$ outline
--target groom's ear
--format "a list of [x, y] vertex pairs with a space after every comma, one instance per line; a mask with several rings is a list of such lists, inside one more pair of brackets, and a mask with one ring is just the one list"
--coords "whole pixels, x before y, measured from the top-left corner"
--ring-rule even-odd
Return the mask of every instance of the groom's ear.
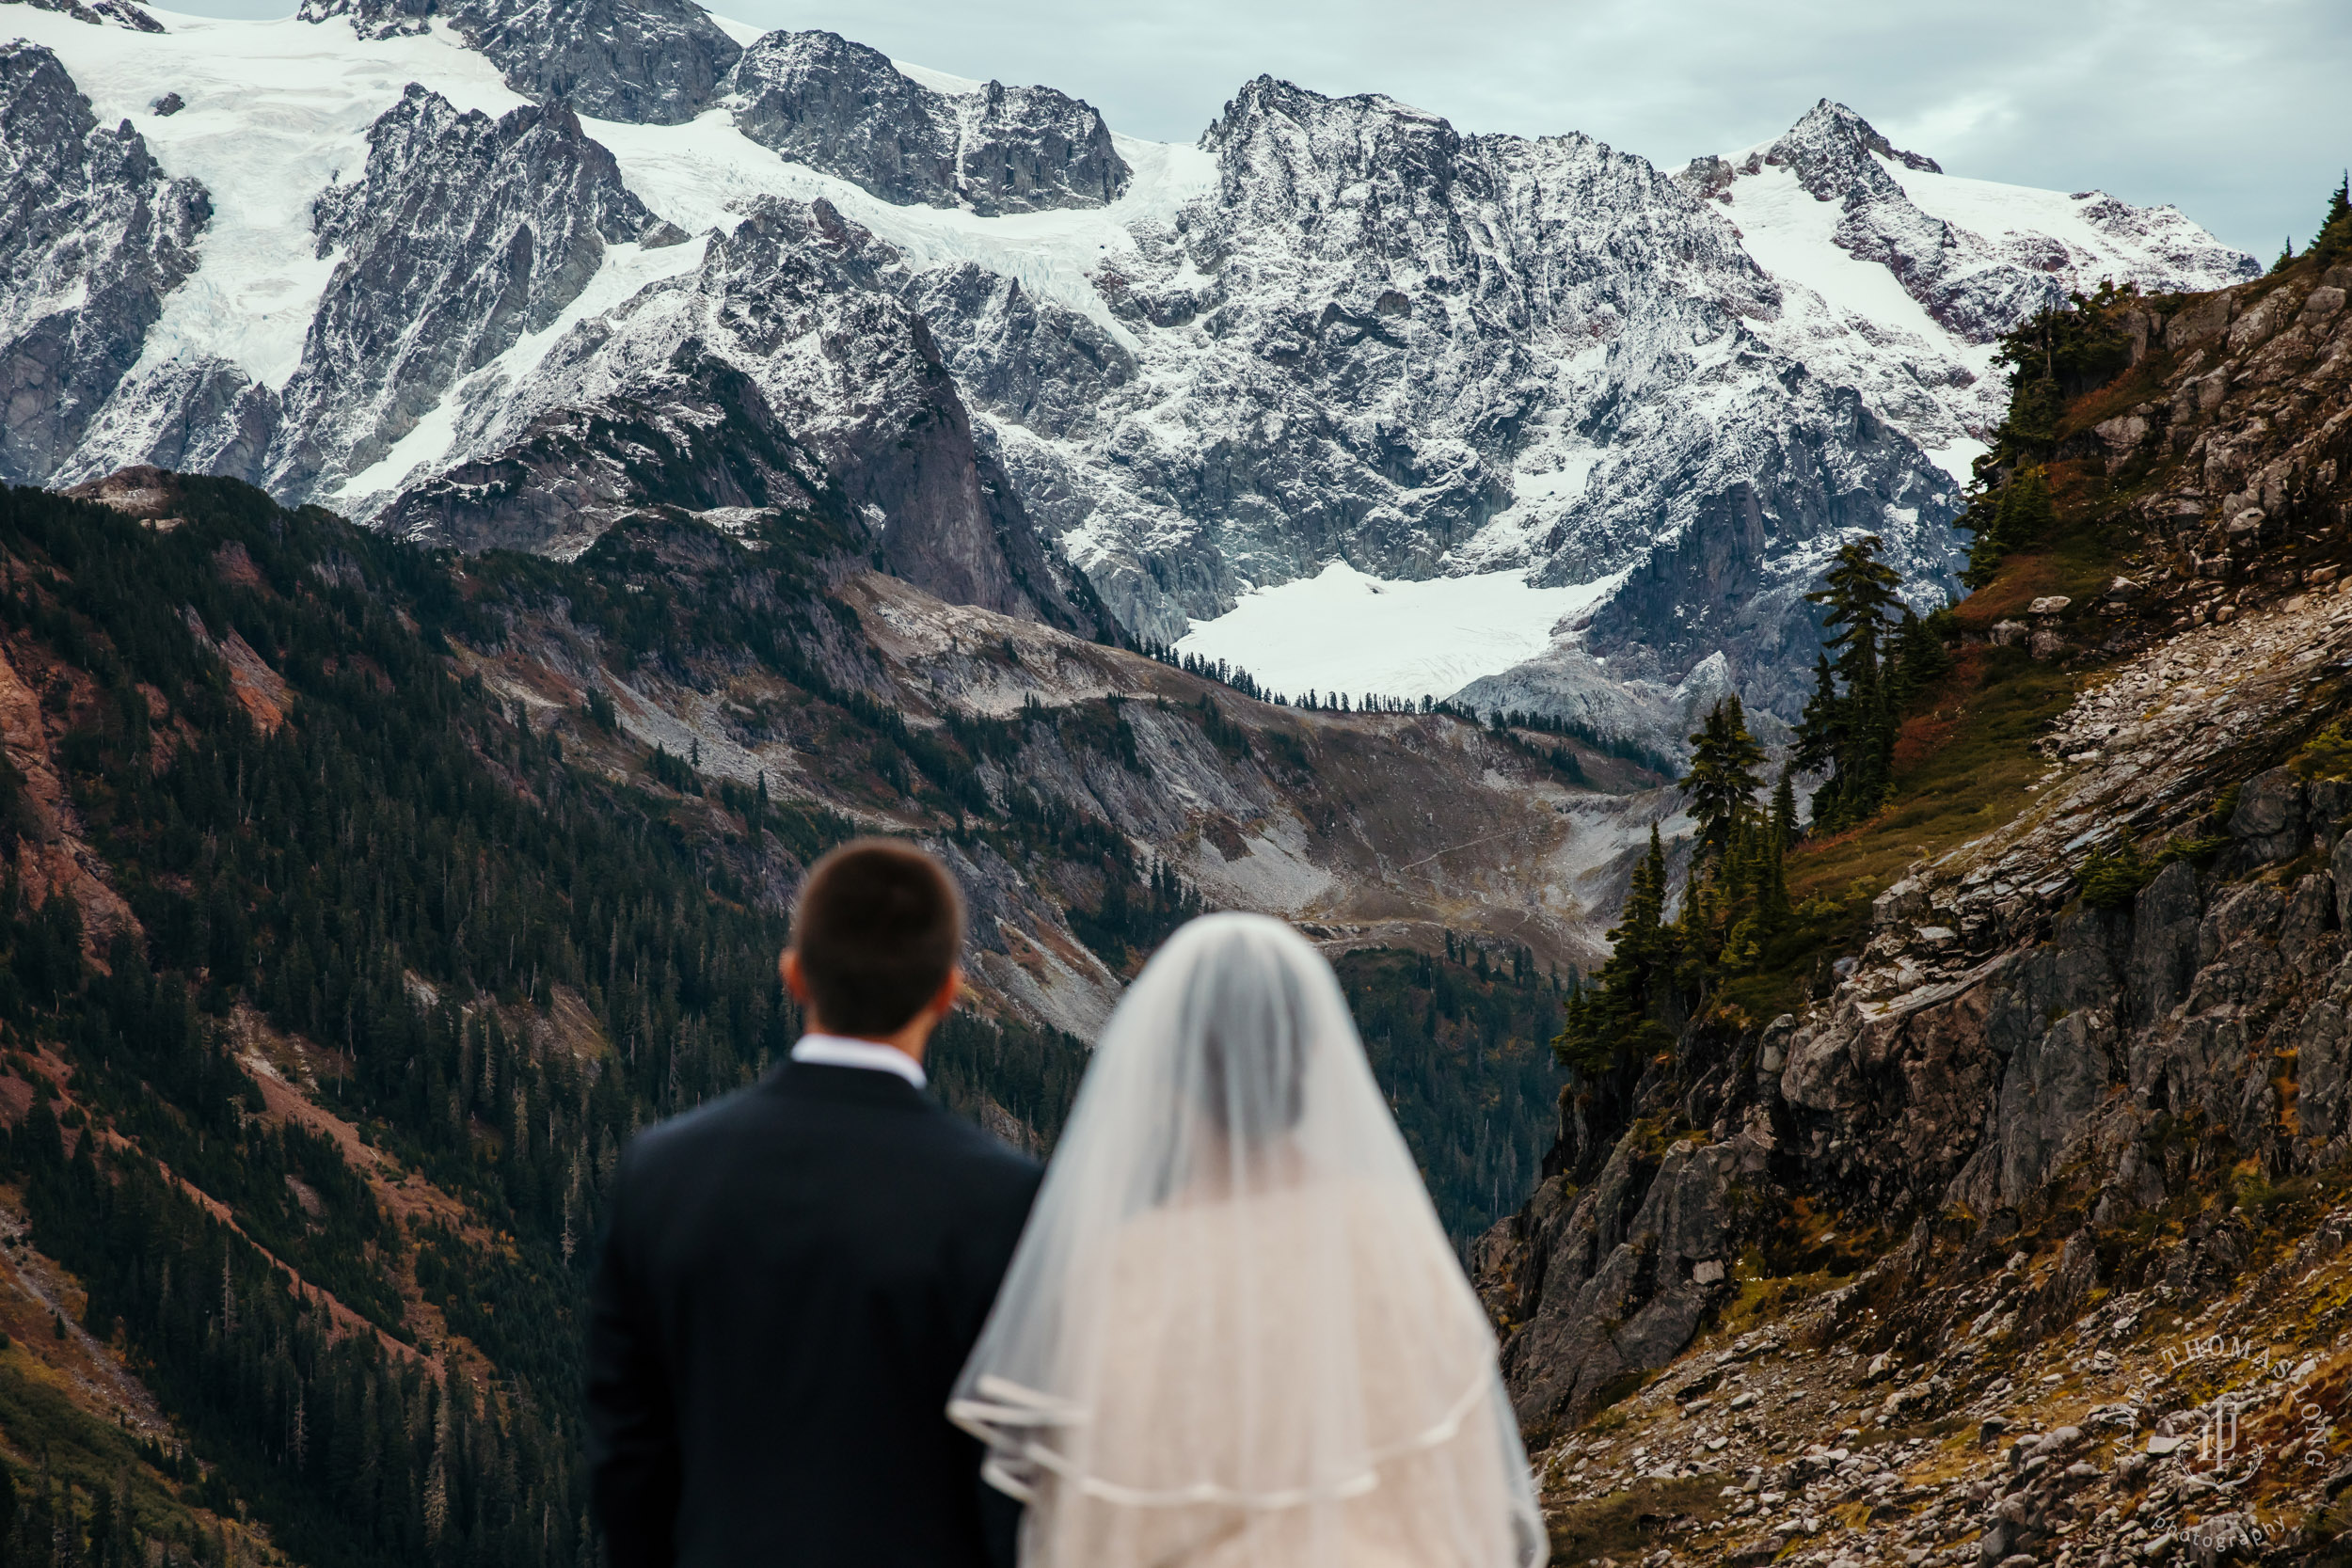
[[805, 1009], [808, 1000], [807, 985], [797, 950], [787, 947], [781, 953], [778, 965], [780, 978], [793, 999]]

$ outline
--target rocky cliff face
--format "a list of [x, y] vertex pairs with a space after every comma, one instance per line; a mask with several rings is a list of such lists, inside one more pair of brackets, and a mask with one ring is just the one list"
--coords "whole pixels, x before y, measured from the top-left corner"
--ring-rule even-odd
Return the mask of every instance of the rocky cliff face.
[[509, 88], [539, 104], [566, 106], [580, 114], [622, 122], [670, 125], [691, 120], [710, 103], [742, 50], [701, 8], [685, 0], [304, 0], [297, 14], [311, 24], [346, 16], [361, 38], [374, 40], [427, 31], [437, 15], [499, 67]]
[[692, 0], [507, 0], [455, 11], [454, 23], [473, 45], [501, 68], [508, 87], [540, 103], [564, 105], [583, 115], [632, 123], [676, 124], [691, 119], [709, 104], [741, 50]]
[[[1137, 228], [1136, 255], [1103, 265], [1094, 281], [1115, 318], [1142, 345], [1089, 412], [1048, 410], [1040, 423], [1011, 400], [982, 404], [1025, 430], [1006, 446], [1016, 478], [1126, 621], [1163, 636], [1229, 607], [1245, 586], [1304, 575], [1336, 555], [1376, 576], [1413, 577], [1476, 567], [1534, 566], [1545, 581], [1586, 582], [1642, 563], [1677, 604], [1713, 588], [1702, 618], [1851, 513], [1892, 528], [1911, 562], [1932, 578], [1950, 548], [1932, 525], [1953, 508], [1951, 484], [1910, 446], [1775, 359], [1742, 324], [1776, 310], [1779, 294], [1723, 224], [1646, 164], [1586, 139], [1462, 138], [1444, 121], [1375, 96], [1335, 101], [1264, 78], [1248, 87], [1203, 139], [1218, 160], [1218, 185], [1164, 225]], [[1639, 653], [1636, 672], [1678, 680], [1724, 640], [1711, 620], [1679, 640], [1642, 604], [1602, 627], [1596, 653]], [[968, 344], [1006, 337], [985, 295], [938, 300], [933, 315], [955, 362], [987, 357]], [[1104, 385], [1103, 356], [1068, 332], [1057, 346], [1023, 328], [1018, 352], [1051, 355], [1083, 384]], [[1721, 528], [1712, 515], [1735, 483], [1759, 469], [1774, 476], [1747, 494], [1748, 527]], [[1664, 384], [1696, 382], [1715, 389], [1676, 410], [1658, 395]], [[1683, 559], [1652, 544], [1694, 534]], [[1198, 433], [1183, 444], [1146, 436], [1172, 427]]]
[[626, 189], [607, 150], [585, 137], [569, 109], [517, 108], [499, 118], [458, 112], [447, 100], [416, 84], [371, 128], [365, 169], [320, 194], [311, 208], [318, 255], [337, 260], [309, 326], [298, 369], [282, 389], [260, 385], [215, 356], [175, 357], [139, 369], [103, 410], [94, 442], [60, 477], [80, 481], [102, 452], [244, 479], [292, 494], [330, 494], [378, 461], [441, 403], [454, 383], [556, 321], [604, 264], [607, 245], [660, 245], [682, 240]]
[[166, 176], [128, 120], [111, 129], [97, 124], [90, 105], [51, 50], [21, 41], [0, 47], [0, 477], [17, 483], [43, 481], [57, 470], [81, 441], [92, 416], [140, 356], [146, 334], [161, 314], [163, 298], [196, 270], [195, 244], [211, 213], [208, 192], [197, 182]]
[[548, 328], [598, 272], [607, 244], [681, 240], [626, 189], [608, 151], [587, 138], [569, 109], [517, 109], [499, 118], [459, 113], [443, 98], [412, 84], [403, 101], [373, 127], [368, 164], [358, 179], [323, 192], [313, 211], [320, 253], [340, 259], [309, 330], [300, 370], [284, 391], [282, 424], [264, 476], [278, 490], [302, 493], [327, 486], [371, 467], [437, 405], [458, 380], [499, 356], [523, 336]]
[[1100, 114], [1090, 106], [1046, 87], [1012, 87], [992, 81], [960, 96], [943, 93], [903, 73], [882, 53], [825, 31], [763, 35], [737, 61], [726, 86], [741, 133], [789, 160], [842, 178], [887, 202], [965, 208], [984, 215], [1103, 204], [1118, 198], [1131, 175]]
[[924, 323], [898, 295], [902, 271], [897, 253], [822, 201], [806, 205], [771, 199], [759, 204], [729, 236], [712, 236], [700, 268], [571, 329], [519, 383], [496, 370], [467, 384], [464, 448], [480, 455], [438, 481], [408, 491], [383, 517], [397, 531], [480, 549], [494, 545], [576, 552], [629, 508], [661, 501], [702, 509], [800, 505], [825, 492], [865, 531], [883, 565], [943, 597], [1092, 631], [1100, 614], [1083, 584], [1057, 572], [994, 460], [976, 447], [968, 416]]
[[[1510, 1332], [1504, 1357], [1522, 1418], [1567, 1462], [1607, 1447], [1579, 1426], [1700, 1343], [1708, 1354], [1631, 1407], [1636, 1420], [1684, 1418], [1680, 1439], [1650, 1449], [1644, 1477], [1751, 1469], [1748, 1540], [1727, 1520], [1711, 1551], [1849, 1550], [1825, 1504], [1872, 1470], [1788, 1456], [1846, 1419], [1853, 1453], [1879, 1430], [1941, 1420], [2047, 1433], [1962, 1496], [1950, 1466], [1849, 1522], [1863, 1543], [1949, 1548], [1987, 1565], [2052, 1549], [2162, 1558], [2224, 1502], [2269, 1530], [2332, 1494], [2333, 1425], [2311, 1459], [2289, 1433], [2265, 1430], [2254, 1465], [2192, 1444], [2217, 1384], [2168, 1381], [2182, 1356], [2162, 1335], [2235, 1324], [2291, 1364], [2318, 1423], [2341, 1418], [2346, 1336], [2302, 1294], [2341, 1245], [2336, 1218], [2249, 1192], [2334, 1192], [2352, 1148], [2345, 1014], [2352, 965], [2352, 792], [2335, 731], [2352, 662], [2352, 604], [2340, 575], [2352, 544], [2352, 268], [2320, 277], [2308, 265], [2230, 291], [2124, 312], [2135, 364], [2071, 413], [2061, 459], [2141, 546], [2095, 599], [2043, 595], [1989, 626], [1990, 639], [2081, 670], [2080, 692], [2036, 744], [2046, 764], [1996, 827], [1911, 870], [1876, 896], [1867, 944], [1820, 976], [1811, 1004], [1763, 1027], [1693, 1022], [1675, 1056], [1648, 1067], [1628, 1130], [1570, 1117], [1535, 1202], [1484, 1244], [1485, 1285]], [[1789, 1424], [1749, 1396], [1700, 1420], [1715, 1385], [1761, 1350], [1801, 1358], [1840, 1343], [1861, 1355], [1846, 1371], [1824, 1363], [1829, 1410]], [[2084, 1430], [2117, 1440], [2123, 1464], [2025, 1465], [2085, 1443]], [[1853, 1283], [1823, 1296], [1770, 1283], [1826, 1264]], [[1769, 1379], [1772, 1405], [1805, 1397], [1798, 1367]], [[2281, 1391], [2256, 1387], [2241, 1403], [2253, 1413]]]

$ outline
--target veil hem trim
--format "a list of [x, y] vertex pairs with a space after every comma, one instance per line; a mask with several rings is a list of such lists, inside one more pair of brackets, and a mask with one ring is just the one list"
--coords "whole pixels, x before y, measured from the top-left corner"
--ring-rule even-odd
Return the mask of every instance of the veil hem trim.
[[1211, 1481], [1161, 1490], [1130, 1487], [1082, 1471], [1063, 1452], [1030, 1434], [1039, 1428], [1084, 1426], [1092, 1420], [1089, 1409], [989, 1373], [976, 1384], [976, 1393], [990, 1397], [953, 1399], [946, 1409], [950, 1421], [988, 1445], [991, 1451], [981, 1469], [989, 1484], [1025, 1503], [1035, 1500], [1035, 1486], [1015, 1468], [1051, 1472], [1082, 1494], [1117, 1506], [1143, 1508], [1216, 1505], [1271, 1512], [1365, 1496], [1380, 1485], [1379, 1467], [1400, 1457], [1439, 1447], [1457, 1437], [1470, 1412], [1493, 1392], [1492, 1373], [1483, 1370], [1441, 1418], [1412, 1435], [1370, 1451], [1348, 1476], [1324, 1485], [1263, 1492], [1241, 1491]]

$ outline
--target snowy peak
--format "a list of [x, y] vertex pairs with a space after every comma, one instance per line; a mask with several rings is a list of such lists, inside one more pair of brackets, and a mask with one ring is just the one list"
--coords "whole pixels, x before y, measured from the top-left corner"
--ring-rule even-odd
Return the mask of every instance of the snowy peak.
[[[1218, 157], [1224, 202], [1230, 211], [1301, 225], [1308, 244], [1320, 250], [1339, 251], [1355, 243], [1366, 223], [1378, 226], [1401, 199], [1410, 208], [1446, 202], [1456, 176], [1462, 141], [1448, 121], [1375, 93], [1333, 99], [1263, 74], [1246, 85], [1203, 135], [1200, 146]], [[1323, 216], [1343, 209], [1352, 214], [1339, 229], [1319, 228]]]
[[741, 50], [699, 5], [682, 0], [490, 0], [458, 13], [457, 24], [472, 44], [501, 67], [509, 87], [541, 103], [562, 103], [603, 120], [668, 125], [690, 121], [708, 106]]
[[99, 125], [91, 106], [51, 49], [19, 40], [0, 49], [0, 478], [39, 483], [51, 477], [84, 437], [92, 417], [138, 358], [148, 331], [162, 314], [164, 298], [196, 271], [198, 236], [212, 215], [209, 192], [195, 180], [167, 178], [128, 119], [112, 129]]
[[1934, 160], [1899, 149], [1851, 108], [1823, 98], [1761, 154], [1764, 163], [1790, 167], [1804, 189], [1820, 200], [1841, 199], [1853, 188], [1874, 189], [1887, 178], [1880, 158], [1919, 172], [1942, 173]]
[[310, 325], [300, 369], [285, 391], [285, 426], [265, 477], [280, 492], [307, 491], [371, 467], [463, 377], [499, 356], [524, 335], [547, 329], [602, 267], [607, 245], [682, 241], [626, 188], [611, 152], [586, 136], [569, 109], [520, 106], [495, 119], [480, 111], [461, 113], [437, 92], [413, 83], [369, 133], [370, 155], [361, 178], [322, 193], [313, 211], [320, 253], [342, 257]]
[[595, 118], [629, 123], [678, 124], [693, 119], [708, 105], [742, 51], [707, 11], [688, 0], [304, 0], [297, 16], [313, 24], [345, 16], [363, 39], [377, 40], [428, 31], [437, 14], [500, 68], [510, 89], [542, 104], [560, 103]]
[[740, 133], [786, 158], [847, 181], [893, 204], [964, 208], [984, 216], [1103, 204], [1118, 199], [1132, 176], [1099, 112], [1083, 102], [1042, 87], [1010, 87], [992, 80], [966, 93], [945, 93], [902, 71], [880, 52], [824, 31], [774, 32], [755, 40], [735, 66], [724, 87]]
[[[1840, 209], [1822, 237], [1855, 260], [1881, 266], [1944, 332], [1963, 344], [1983, 347], [2030, 315], [2106, 278], [2157, 291], [2215, 289], [2241, 280], [2260, 270], [2252, 258], [2222, 245], [2170, 208], [2139, 209], [2092, 191], [2070, 197], [1947, 176], [1934, 159], [1899, 149], [1851, 108], [1823, 98], [1776, 141], [1740, 156], [1695, 158], [1677, 177], [1687, 190], [1726, 205], [1743, 232], [1751, 227], [1745, 206], [1759, 208], [1765, 223], [1784, 230], [1825, 227], [1786, 215], [1770, 189], [1780, 171], [1812, 200]], [[1881, 311], [1876, 325], [1894, 326]]]
[[164, 33], [164, 25], [130, 0], [92, 0], [87, 5], [81, 0], [24, 0], [37, 8], [52, 10], [92, 25], [124, 27], [145, 33]]

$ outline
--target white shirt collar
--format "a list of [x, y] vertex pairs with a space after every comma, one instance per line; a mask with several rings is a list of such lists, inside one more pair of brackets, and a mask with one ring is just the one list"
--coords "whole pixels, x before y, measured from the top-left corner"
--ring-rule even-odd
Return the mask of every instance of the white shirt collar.
[[790, 1051], [790, 1059], [795, 1062], [890, 1072], [901, 1077], [918, 1090], [927, 1089], [928, 1078], [922, 1064], [897, 1049], [882, 1042], [811, 1033], [803, 1037]]

